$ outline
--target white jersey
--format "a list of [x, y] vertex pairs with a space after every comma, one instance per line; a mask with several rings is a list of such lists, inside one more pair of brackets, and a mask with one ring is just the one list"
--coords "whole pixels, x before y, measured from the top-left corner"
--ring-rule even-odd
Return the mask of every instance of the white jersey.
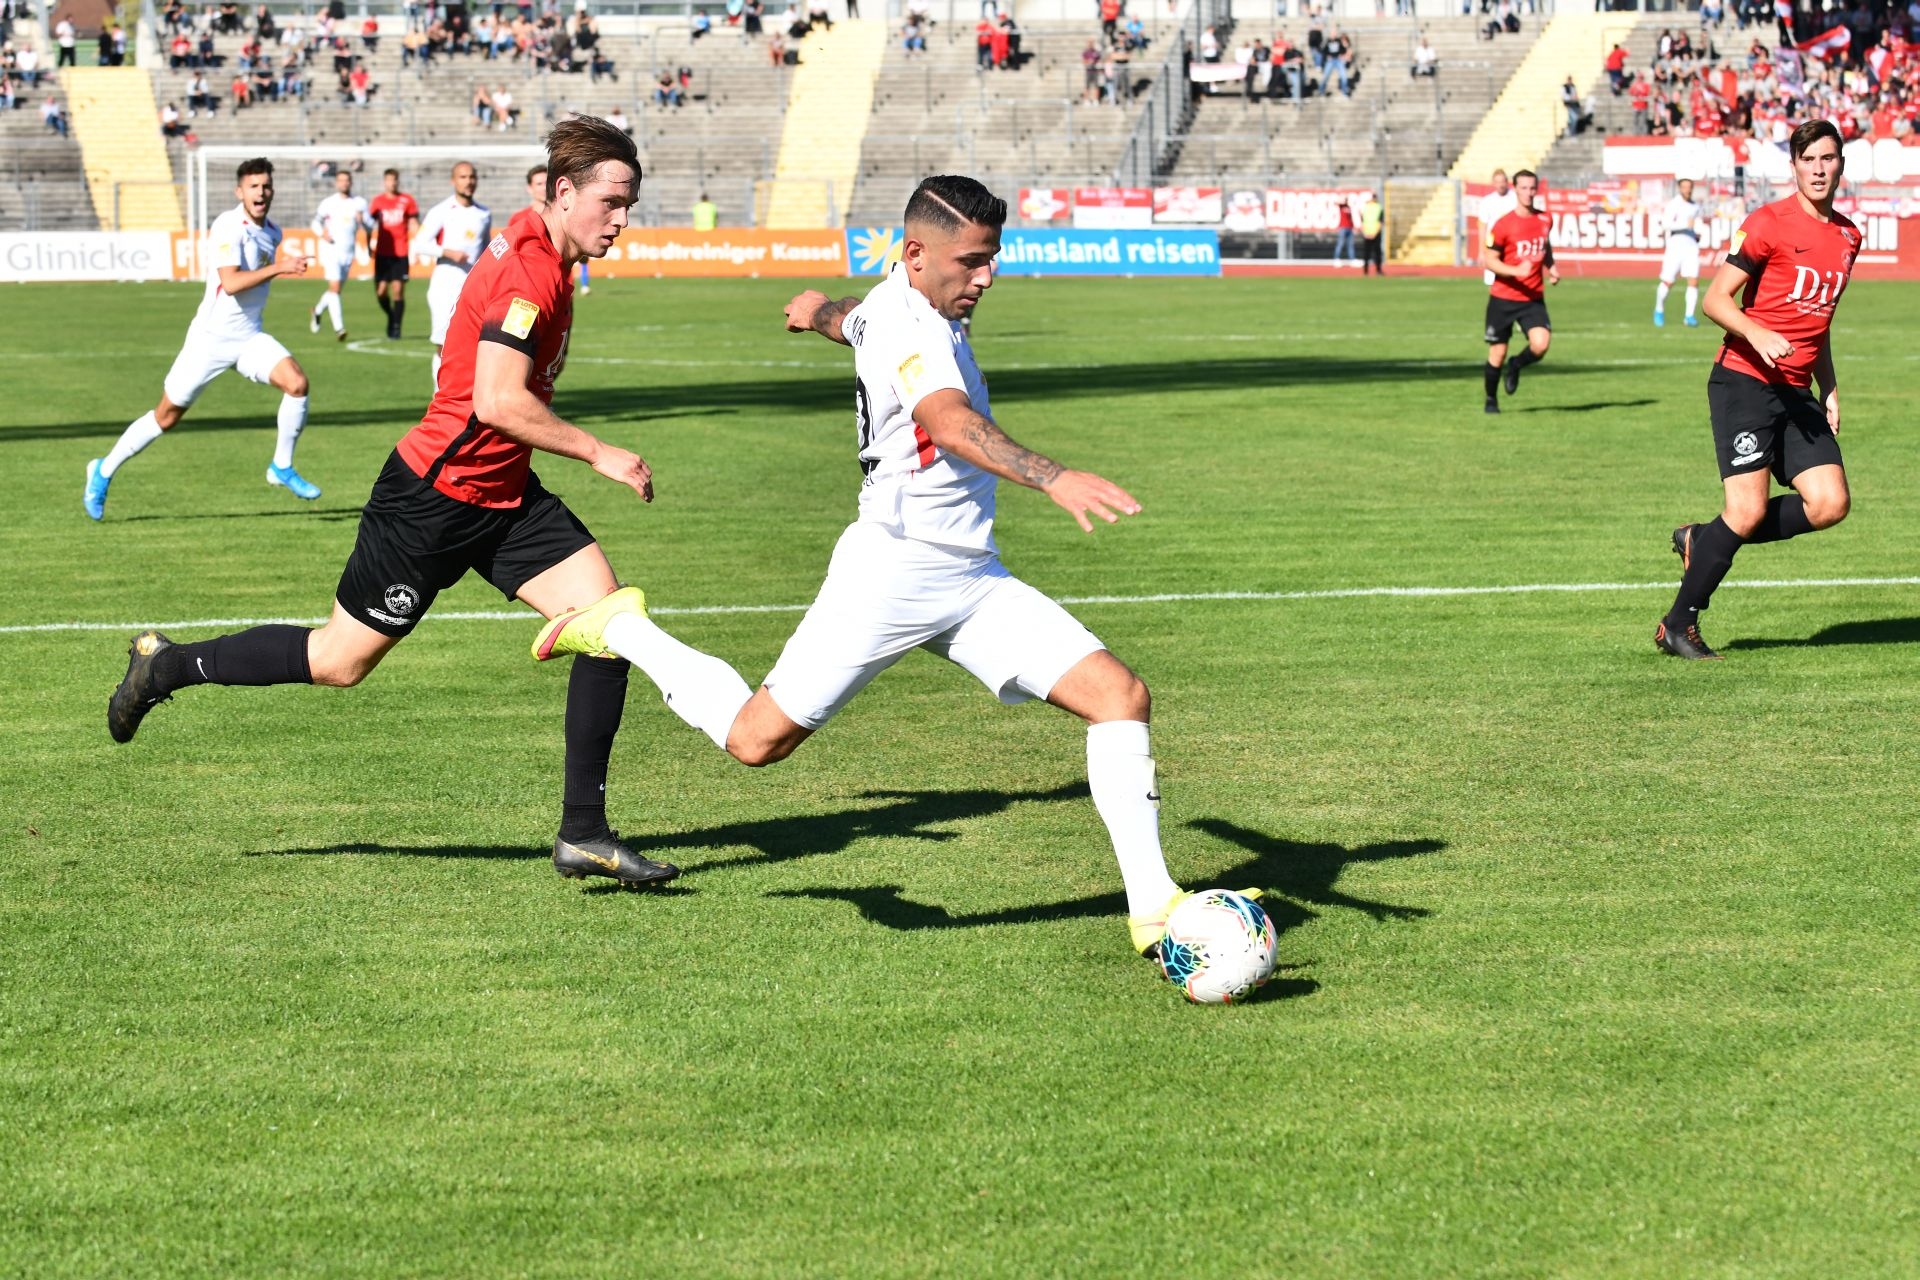
[[1663, 215], [1664, 229], [1668, 237], [1685, 236], [1698, 240], [1701, 215], [1699, 203], [1676, 195], [1664, 206]]
[[335, 192], [319, 202], [311, 227], [317, 235], [325, 237], [319, 248], [322, 255], [338, 258], [353, 256], [359, 232], [362, 228], [371, 230], [374, 226], [366, 198], [358, 196], [345, 196]]
[[208, 275], [204, 295], [192, 326], [209, 336], [221, 339], [244, 339], [262, 331], [262, 313], [267, 302], [270, 281], [264, 281], [240, 293], [230, 295], [221, 287], [219, 270], [226, 265], [248, 272], [274, 262], [282, 237], [281, 229], [269, 219], [257, 224], [250, 219], [242, 207], [236, 206], [215, 219], [209, 229], [207, 241]]
[[992, 552], [996, 481], [993, 475], [939, 449], [912, 417], [913, 408], [929, 393], [949, 388], [963, 391], [975, 412], [991, 417], [987, 388], [962, 326], [942, 318], [924, 296], [910, 286], [905, 267], [896, 264], [889, 276], [843, 319], [842, 332], [855, 350], [858, 456], [865, 478], [859, 501], [859, 521], [881, 524], [900, 537], [969, 550]]
[[[1500, 219], [1517, 208], [1517, 195], [1510, 185], [1505, 193], [1489, 192], [1479, 198], [1478, 215], [1482, 236]], [[1483, 271], [1483, 282], [1490, 286], [1498, 278], [1490, 271]]]
[[466, 256], [464, 262], [440, 264], [454, 267], [464, 273], [471, 270], [482, 246], [486, 245], [492, 236], [491, 212], [484, 206], [477, 203], [464, 205], [451, 196], [429, 209], [419, 228], [412, 245], [412, 255], [417, 258], [436, 258], [445, 250], [458, 250]]

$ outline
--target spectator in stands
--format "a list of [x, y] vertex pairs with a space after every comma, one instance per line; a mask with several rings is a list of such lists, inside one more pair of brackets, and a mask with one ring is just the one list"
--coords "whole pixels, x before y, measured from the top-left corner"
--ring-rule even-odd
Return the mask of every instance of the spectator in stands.
[[1297, 101], [1306, 97], [1306, 60], [1304, 52], [1281, 32], [1276, 33], [1273, 47], [1274, 59], [1279, 68], [1279, 76], [1276, 80], [1274, 90], [1277, 96], [1279, 83], [1285, 83], [1292, 98]]
[[678, 108], [683, 104], [683, 95], [673, 75], [669, 71], [661, 70], [657, 73], [656, 82], [652, 95], [655, 105]]
[[1336, 81], [1343, 96], [1351, 96], [1351, 74], [1352, 40], [1336, 25], [1325, 43], [1325, 72], [1322, 84], [1322, 95], [1330, 96], [1333, 85]]
[[485, 85], [476, 83], [470, 105], [470, 113], [474, 123], [483, 128], [489, 127], [493, 122], [493, 105], [491, 95]]
[[18, 106], [18, 92], [15, 81], [4, 70], [0, 70], [0, 111], [11, 111]]
[[278, 101], [279, 83], [275, 69], [264, 56], [256, 60], [250, 74], [252, 95], [254, 101]]
[[1124, 38], [1130, 51], [1136, 52], [1147, 48], [1149, 41], [1139, 15], [1133, 15], [1128, 18], [1124, 31]]
[[355, 105], [365, 106], [376, 89], [371, 79], [369, 71], [363, 63], [356, 59], [354, 69], [349, 75], [348, 100]]
[[175, 104], [170, 101], [162, 106], [159, 113], [160, 129], [164, 137], [169, 139], [184, 135], [186, 131], [180, 112]]
[[[787, 48], [784, 34], [777, 28], [771, 36], [768, 49], [769, 63], [773, 68], [778, 69], [787, 65]], [[914, 46], [910, 42], [907, 47], [910, 54]], [[909, 29], [918, 31], [910, 22]], [[924, 40], [919, 47], [924, 53]]]
[[1581, 107], [1578, 89], [1572, 76], [1567, 76], [1560, 90], [1560, 101], [1565, 114], [1565, 135], [1569, 137], [1577, 136], [1580, 132], [1581, 120]]
[[1310, 12], [1306, 43], [1307, 53], [1317, 75], [1321, 76], [1324, 84], [1324, 78], [1326, 59], [1326, 33], [1320, 13], [1316, 5]]
[[1131, 69], [1131, 56], [1123, 44], [1117, 43], [1111, 48], [1108, 57], [1109, 78], [1113, 99], [1117, 105], [1124, 105], [1132, 100], [1133, 92], [1133, 79]]
[[1209, 25], [1204, 30], [1200, 39], [1199, 48], [1202, 62], [1216, 64], [1221, 61], [1221, 49], [1215, 28]]
[[1018, 24], [1009, 11], [1001, 16], [1000, 23], [1006, 37], [1008, 53], [1007, 58], [1007, 68], [1018, 70], [1022, 62], [1021, 42], [1022, 36]]
[[1628, 59], [1628, 51], [1621, 45], [1615, 42], [1605, 60], [1605, 67], [1612, 94], [1617, 97], [1623, 93], [1627, 84], [1626, 64]]
[[229, 87], [230, 96], [235, 112], [251, 106], [251, 82], [247, 76], [237, 72]]
[[72, 22], [63, 15], [54, 27], [54, 36], [57, 49], [56, 68], [76, 65], [76, 33]]
[[14, 63], [14, 70], [26, 88], [31, 91], [37, 90], [41, 74], [38, 49], [32, 46], [28, 46], [17, 51]]
[[1122, 0], [1100, 0], [1098, 9], [1103, 39], [1109, 46], [1116, 42], [1118, 25], [1123, 9]]
[[66, 114], [56, 97], [49, 95], [39, 110], [45, 127], [63, 137], [68, 136], [69, 129]]
[[306, 95], [306, 87], [300, 55], [296, 50], [288, 50], [281, 63], [277, 94], [280, 98], [298, 100], [304, 99]]
[[378, 19], [370, 15], [362, 21], [360, 33], [363, 47], [368, 55], [377, 55], [380, 29]]
[[833, 24], [826, 0], [809, 0], [808, 11], [808, 21], [811, 26], [817, 26], [824, 30], [830, 30]]
[[1099, 103], [1100, 98], [1101, 72], [1101, 58], [1097, 43], [1090, 38], [1080, 56], [1083, 69], [1083, 88], [1082, 101], [1091, 104]]
[[692, 21], [690, 31], [690, 40], [697, 40], [707, 35], [711, 30], [712, 24], [711, 19], [704, 9], [697, 9]]
[[[744, 0], [743, 11], [743, 38], [751, 38], [759, 36], [763, 30], [762, 22], [764, 10], [762, 0]], [[920, 46], [921, 52], [925, 50], [924, 41]]]
[[96, 42], [96, 65], [103, 67], [115, 66], [113, 59], [113, 42], [110, 28], [103, 26], [99, 31]]
[[495, 126], [497, 130], [503, 132], [510, 128], [517, 126], [518, 114], [514, 106], [514, 97], [505, 84], [501, 84], [496, 87], [491, 96]]
[[993, 23], [993, 28], [990, 34], [989, 49], [992, 66], [998, 70], [1009, 70], [1014, 69], [1011, 59], [1011, 34], [1008, 19], [1002, 18]]
[[188, 22], [188, 17], [182, 0], [168, 0], [162, 15], [164, 25], [169, 32], [176, 32], [184, 30]]
[[1424, 32], [1419, 37], [1414, 51], [1410, 72], [1412, 77], [1433, 77], [1437, 70], [1437, 55]]
[[1266, 92], [1271, 71], [1271, 50], [1256, 36], [1249, 50], [1248, 71], [1243, 83], [1243, 89], [1246, 100], [1250, 101]]
[[231, 0], [226, 0], [218, 6], [218, 15], [215, 29], [221, 34], [237, 34], [241, 29], [241, 20], [238, 10], [238, 5]]
[[915, 53], [924, 55], [927, 51], [923, 28], [917, 20], [910, 17], [901, 29], [904, 56], [910, 60]]
[[175, 70], [190, 69], [195, 63], [192, 43], [184, 33], [177, 31], [169, 42], [169, 68]]
[[218, 100], [212, 91], [204, 70], [198, 71], [190, 82], [187, 95], [188, 118], [195, 118], [202, 109], [210, 116], [216, 113]]
[[410, 27], [403, 36], [401, 43], [401, 62], [403, 68], [412, 65], [417, 61], [423, 68], [431, 61], [432, 51], [424, 31], [417, 27]]
[[993, 24], [983, 15], [976, 24], [975, 32], [976, 46], [976, 70], [985, 70], [991, 62]]
[[263, 44], [270, 43], [276, 38], [278, 30], [276, 22], [268, 6], [263, 3], [257, 6], [255, 17], [255, 29], [258, 40]]
[[597, 83], [602, 76], [617, 81], [617, 74], [614, 60], [604, 47], [597, 42], [591, 53], [589, 65], [591, 80]]
[[630, 136], [632, 135], [632, 127], [622, 108], [616, 103], [608, 111], [604, 117], [608, 123], [620, 131]]
[[1632, 132], [1637, 135], [1645, 135], [1648, 131], [1648, 117], [1652, 87], [1643, 70], [1636, 73], [1628, 91], [1629, 101], [1633, 118]]

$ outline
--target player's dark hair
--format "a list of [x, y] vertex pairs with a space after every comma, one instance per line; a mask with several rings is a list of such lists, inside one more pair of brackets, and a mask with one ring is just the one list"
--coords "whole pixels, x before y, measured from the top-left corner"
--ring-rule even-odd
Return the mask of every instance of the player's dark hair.
[[635, 143], [632, 137], [600, 117], [580, 115], [556, 124], [547, 137], [548, 173], [546, 192], [549, 202], [557, 199], [557, 182], [565, 177], [578, 189], [591, 181], [601, 165], [608, 162], [620, 162], [632, 168], [637, 183], [642, 175]]
[[1789, 138], [1790, 157], [1797, 160], [1820, 139], [1831, 139], [1840, 150], [1844, 145], [1839, 131], [1833, 123], [1825, 119], [1815, 119], [1802, 123], [1793, 130]]
[[391, 176], [399, 179], [400, 175], [398, 170], [394, 168], [383, 169], [382, 177]]
[[527, 172], [524, 181], [530, 183], [536, 175], [544, 174], [548, 172], [548, 167], [544, 162], [531, 167]]
[[906, 205], [903, 221], [909, 224], [919, 221], [929, 223], [950, 234], [958, 232], [968, 223], [998, 228], [1004, 226], [1008, 210], [1004, 200], [995, 196], [981, 183], [970, 177], [955, 175], [940, 175], [927, 178], [921, 182]]
[[256, 157], [245, 160], [238, 165], [236, 172], [236, 185], [244, 181], [247, 177], [258, 174], [263, 174], [271, 178], [273, 174], [273, 166], [270, 160], [264, 157]]
[[1521, 178], [1532, 178], [1538, 184], [1539, 179], [1537, 173], [1529, 169], [1521, 169], [1512, 174], [1510, 181], [1516, 185]]

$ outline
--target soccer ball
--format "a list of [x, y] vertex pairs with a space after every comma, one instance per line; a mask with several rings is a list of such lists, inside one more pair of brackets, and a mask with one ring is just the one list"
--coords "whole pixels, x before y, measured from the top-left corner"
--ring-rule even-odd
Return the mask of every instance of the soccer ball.
[[1221, 889], [1200, 891], [1178, 905], [1168, 918], [1165, 936], [1160, 944], [1160, 963], [1165, 976], [1195, 1003], [1230, 1003], [1244, 999], [1272, 976], [1276, 965], [1277, 938], [1271, 921], [1259, 904], [1237, 892]]

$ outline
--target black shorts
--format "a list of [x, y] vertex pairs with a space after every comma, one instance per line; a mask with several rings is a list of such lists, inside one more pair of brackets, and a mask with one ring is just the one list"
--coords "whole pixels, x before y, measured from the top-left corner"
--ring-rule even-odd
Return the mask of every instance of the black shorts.
[[520, 506], [513, 508], [482, 507], [445, 496], [417, 475], [395, 451], [386, 461], [363, 511], [354, 548], [343, 571], [336, 593], [337, 602], [355, 619], [389, 636], [407, 636], [426, 613], [438, 594], [473, 569], [512, 600], [524, 583], [596, 541], [581, 521], [530, 472]]
[[377, 284], [398, 281], [406, 281], [409, 277], [410, 260], [407, 256], [379, 254], [374, 257], [374, 278]]
[[1716, 363], [1709, 377], [1707, 391], [1716, 454], [1722, 479], [1768, 467], [1782, 484], [1816, 465], [1842, 465], [1841, 454], [1822, 405], [1812, 388], [1769, 383]]
[[1489, 295], [1486, 313], [1485, 342], [1490, 345], [1508, 343], [1513, 327], [1518, 326], [1523, 335], [1533, 328], [1552, 329], [1545, 300], [1512, 300]]

